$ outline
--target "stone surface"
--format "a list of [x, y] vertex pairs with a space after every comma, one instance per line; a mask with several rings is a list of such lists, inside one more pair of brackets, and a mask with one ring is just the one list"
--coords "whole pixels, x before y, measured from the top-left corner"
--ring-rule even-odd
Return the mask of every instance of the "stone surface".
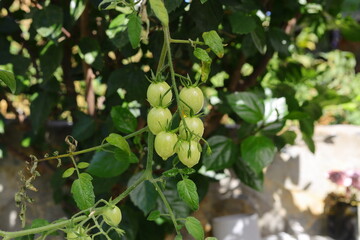
[[[327, 179], [327, 173], [332, 170], [360, 169], [360, 150], [359, 146], [360, 138], [360, 127], [356, 126], [342, 125], [331, 125], [327, 126], [317, 126], [315, 130], [314, 139], [316, 146], [316, 153], [312, 154], [307, 148], [303, 142], [298, 141], [296, 145], [286, 147], [276, 158], [266, 172], [264, 190], [262, 193], [256, 193], [259, 208], [257, 208], [261, 215], [260, 223], [264, 234], [268, 234], [275, 231], [306, 232], [312, 234], [323, 233], [327, 231], [324, 227], [324, 201], [328, 194], [332, 192], [338, 192], [343, 190]], [[279, 224], [278, 229], [270, 229], [271, 217], [283, 216], [283, 224]], [[266, 203], [273, 207], [269, 210], [264, 207]]]
[[[212, 224], [212, 219], [216, 217], [243, 213], [248, 214], [255, 213], [259, 214], [259, 225], [263, 236], [269, 236], [268, 240], [281, 240], [286, 235], [288, 239], [311, 240], [328, 240], [328, 238], [317, 236], [325, 234], [325, 220], [323, 214], [325, 197], [331, 192], [342, 191], [327, 179], [327, 172], [331, 170], [343, 170], [360, 168], [360, 127], [343, 125], [334, 126], [317, 126], [315, 133], [316, 153], [312, 154], [300, 139], [295, 146], [287, 146], [276, 158], [266, 171], [264, 188], [263, 192], [257, 192], [243, 185], [230, 171], [226, 171], [228, 177], [223, 179], [218, 183], [211, 184], [208, 194], [201, 203], [201, 209], [193, 214], [202, 221], [208, 236], [211, 236]], [[14, 152], [9, 151], [8, 156], [0, 161], [0, 230], [13, 230], [20, 229], [20, 222], [17, 216], [18, 210], [13, 199], [18, 187], [17, 178], [17, 173], [24, 165], [24, 161]], [[50, 183], [50, 178], [45, 171], [43, 175], [35, 184], [40, 191], [32, 195], [37, 202], [28, 208], [28, 219], [43, 218], [51, 221], [65, 216], [60, 207], [53, 204]]]
[[[241, 184], [231, 172], [227, 172], [229, 177], [223, 179], [218, 183], [213, 183], [209, 192], [205, 199], [201, 204], [201, 210], [195, 213], [201, 220], [211, 236], [211, 219], [215, 217], [243, 213], [259, 213], [259, 225], [263, 236], [275, 235], [281, 233], [286, 233], [290, 236], [303, 236], [295, 239], [328, 239], [320, 236], [309, 238], [310, 236], [327, 235], [326, 218], [324, 214], [325, 204], [324, 200], [330, 192], [339, 192], [344, 191], [327, 179], [327, 173], [332, 170], [360, 169], [360, 127], [345, 125], [331, 125], [327, 126], [317, 126], [315, 130], [314, 139], [316, 146], [316, 153], [312, 154], [302, 140], [298, 139], [295, 146], [286, 146], [276, 157], [265, 173], [264, 190], [260, 193]], [[278, 240], [283, 238], [272, 238]]]
[[[28, 155], [31, 153], [25, 153], [19, 149], [22, 137], [26, 129], [22, 129], [18, 125], [14, 124], [12, 130], [0, 136], [1, 140], [6, 140], [7, 144], [6, 154], [4, 158], [0, 158], [0, 229], [6, 231], [15, 231], [21, 229], [21, 222], [18, 216], [19, 210], [16, 206], [14, 198], [15, 194], [18, 190], [20, 185], [19, 177], [18, 173], [26, 166], [25, 161], [29, 160]], [[66, 216], [60, 205], [56, 205], [53, 200], [53, 191], [50, 185], [51, 177], [51, 172], [47, 166], [41, 163], [39, 170], [42, 176], [38, 177], [33, 184], [37, 188], [37, 192], [28, 191], [28, 195], [36, 201], [34, 203], [28, 205], [26, 213], [27, 224], [31, 224], [32, 220], [40, 218], [45, 219], [50, 222], [62, 218]], [[51, 239], [57, 239], [53, 235]]]
[[282, 232], [275, 235], [268, 236], [262, 239], [265, 240], [333, 240], [332, 238], [321, 236], [312, 236], [305, 234], [301, 234], [297, 236], [293, 236], [288, 234], [284, 232]]
[[[0, 230], [13, 231], [21, 229], [21, 222], [18, 216], [19, 210], [15, 205], [14, 196], [18, 189], [18, 172], [23, 168], [25, 163], [19, 161], [10, 155], [1, 161], [0, 168]], [[32, 220], [40, 218], [50, 221], [65, 217], [60, 205], [55, 205], [53, 201], [53, 192], [50, 183], [50, 177], [47, 173], [36, 180], [34, 184], [39, 191], [28, 194], [36, 201], [32, 204], [28, 205], [27, 212], [27, 223], [31, 223]]]

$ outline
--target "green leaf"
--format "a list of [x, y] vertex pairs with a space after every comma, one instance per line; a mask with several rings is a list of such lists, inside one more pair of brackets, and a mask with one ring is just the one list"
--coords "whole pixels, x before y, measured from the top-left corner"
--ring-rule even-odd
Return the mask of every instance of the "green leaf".
[[149, 0], [151, 8], [155, 14], [156, 16], [161, 22], [164, 26], [168, 26], [169, 24], [169, 19], [167, 11], [164, 4], [162, 0]]
[[183, 2], [183, 0], [164, 0], [164, 3], [166, 8], [168, 12], [169, 13], [173, 11], [180, 6]]
[[262, 171], [258, 172], [256, 172], [251, 168], [250, 168], [249, 164], [242, 159], [240, 159], [234, 164], [233, 168], [237, 176], [241, 181], [241, 182], [250, 187], [256, 190], [261, 191], [263, 187], [264, 176]]
[[190, 9], [188, 17], [194, 21], [195, 27], [189, 28], [194, 36], [200, 35], [204, 32], [210, 31], [211, 30], [218, 29], [219, 25], [221, 24], [224, 13], [222, 0], [209, 0], [205, 3], [203, 5], [200, 1], [196, 0], [197, 1], [191, 1]]
[[79, 46], [79, 54], [82, 59], [88, 64], [92, 66], [98, 70], [102, 69], [104, 65], [103, 59], [101, 55], [101, 50], [99, 42], [96, 39], [88, 37], [87, 37], [80, 39]]
[[0, 80], [6, 84], [10, 89], [13, 92], [11, 93], [15, 93], [16, 89], [16, 81], [13, 73], [7, 71], [1, 70], [0, 71]]
[[309, 114], [308, 114], [304, 112], [297, 111], [293, 111], [289, 113], [283, 118], [291, 120], [299, 120], [306, 119], [310, 118]]
[[129, 145], [125, 138], [124, 138], [120, 135], [119, 134], [111, 133], [106, 139], [107, 142], [116, 147], [120, 149], [121, 149], [126, 152], [130, 155], [131, 154], [131, 150]]
[[72, 18], [72, 21], [77, 21], [80, 17], [85, 9], [86, 5], [86, 0], [70, 0], [70, 14]]
[[126, 108], [124, 108], [120, 106], [114, 106], [116, 107], [112, 107], [110, 114], [113, 121], [114, 127], [119, 131], [126, 133], [131, 133], [135, 131], [137, 126], [137, 121], [133, 114]]
[[204, 238], [204, 232], [201, 224], [200, 221], [193, 217], [187, 217], [185, 222], [185, 226], [190, 235], [192, 235], [195, 239], [196, 240], [203, 240]]
[[[177, 182], [178, 181], [173, 178], [169, 178], [168, 180], [167, 178], [165, 189], [163, 189], [163, 192], [166, 198], [170, 203], [174, 213], [177, 218], [185, 218], [190, 215], [191, 211], [191, 210], [188, 206], [179, 196], [177, 188]], [[161, 198], [158, 198], [157, 204], [158, 208], [157, 208], [160, 212], [164, 214], [168, 214], [168, 211]]]
[[356, 20], [351, 17], [347, 17], [345, 18], [341, 18], [341, 19], [336, 21], [336, 25], [340, 28], [341, 35], [346, 39], [350, 41], [359, 42], [360, 40], [360, 25]]
[[129, 161], [129, 163], [138, 163], [139, 161], [138, 157], [136, 155], [136, 153], [135, 155], [132, 151], [130, 154]]
[[274, 158], [276, 152], [276, 148], [273, 143], [269, 138], [262, 136], [250, 136], [244, 140], [241, 144], [241, 152], [243, 160], [248, 163], [250, 168], [251, 168], [256, 172], [260, 172], [272, 162]]
[[304, 103], [301, 108], [304, 112], [308, 113], [313, 120], [318, 120], [322, 115], [323, 114], [321, 106], [318, 103], [314, 102], [308, 102], [308, 101]]
[[192, 174], [196, 172], [193, 168], [183, 168], [181, 169], [177, 169], [183, 174], [188, 175]]
[[155, 210], [151, 212], [147, 218], [147, 220], [152, 221], [153, 221], [159, 218], [161, 214], [160, 211], [156, 210]]
[[81, 173], [79, 176], [79, 179], [75, 180], [72, 185], [71, 190], [71, 192], [76, 203], [80, 210], [84, 210], [89, 208], [93, 206], [95, 203], [95, 196], [93, 191], [92, 178], [89, 174], [85, 173]]
[[222, 58], [224, 54], [224, 50], [222, 40], [219, 36], [216, 31], [212, 30], [213, 31], [205, 32], [202, 35], [202, 36], [206, 45], [208, 45], [215, 54], [220, 58]]
[[86, 162], [81, 162], [77, 164], [77, 167], [80, 169], [84, 169], [88, 167], [89, 167], [90, 164]]
[[128, 42], [129, 40], [126, 32], [127, 28], [128, 19], [127, 19], [125, 14], [119, 14], [118, 16], [111, 21], [106, 31], [105, 30], [106, 34], [109, 38], [116, 48], [120, 49], [125, 46]]
[[[12, 13], [13, 17], [7, 16], [5, 18], [3, 15], [0, 19], [0, 34], [9, 35], [16, 33], [21, 34], [21, 30], [18, 23], [15, 21], [15, 17]], [[2, 8], [1, 4], [1, 0], [0, 3], [0, 8]], [[4, 0], [3, 2], [5, 2]]]
[[68, 178], [69, 177], [74, 173], [75, 169], [74, 167], [70, 167], [72, 168], [68, 168], [62, 175], [63, 178]]
[[314, 120], [310, 119], [301, 119], [303, 120], [299, 120], [300, 128], [300, 130], [304, 133], [309, 136], [313, 136], [314, 130]]
[[63, 54], [62, 47], [57, 45], [52, 42], [49, 42], [42, 50], [40, 53], [40, 65], [43, 75], [43, 79], [46, 81], [52, 78], [54, 73], [58, 68], [60, 65], [63, 58]]
[[[146, 181], [142, 183], [130, 193], [130, 197], [133, 203], [147, 215], [151, 210], [155, 208], [158, 195], [154, 187], [149, 181]], [[143, 172], [139, 172], [131, 177], [128, 184], [128, 187], [132, 185], [142, 176]]]
[[213, 136], [207, 140], [210, 147], [212, 151], [211, 155], [209, 155], [203, 154], [202, 159], [203, 163], [207, 170], [212, 170], [216, 171], [224, 169], [229, 167], [235, 162], [236, 158], [236, 149], [235, 145], [231, 139], [224, 136]]
[[287, 131], [285, 132], [279, 136], [280, 138], [284, 139], [285, 143], [292, 145], [296, 144], [295, 143], [295, 142], [297, 135], [294, 131]]
[[94, 135], [96, 129], [96, 125], [95, 121], [93, 117], [82, 112], [78, 111], [79, 112], [75, 112], [74, 116], [76, 121], [75, 122], [72, 131], [71, 135], [76, 139], [79, 141], [83, 141], [88, 139]]
[[63, 12], [62, 8], [54, 5], [48, 5], [48, 6], [42, 9], [43, 10], [38, 10], [34, 13], [33, 18], [33, 25], [37, 32], [39, 34], [43, 37], [50, 37], [55, 38], [61, 34], [61, 29], [63, 25]]
[[210, 62], [210, 64], [212, 60], [208, 54], [207, 51], [201, 48], [195, 48], [194, 53], [193, 53], [195, 57], [202, 61], [206, 62]]
[[265, 109], [263, 100], [253, 93], [247, 92], [237, 92], [239, 93], [234, 93], [227, 96], [227, 99], [233, 111], [240, 117], [246, 121], [250, 123], [256, 123], [262, 120], [263, 120]]
[[202, 62], [201, 69], [201, 80], [202, 82], [206, 82], [209, 76], [211, 69], [211, 63], [207, 62]]
[[32, 221], [31, 228], [36, 228], [48, 225], [49, 223], [47, 220], [43, 219], [36, 219]]
[[239, 11], [230, 15], [229, 17], [230, 25], [231, 23], [232, 32], [236, 34], [247, 34], [251, 32], [255, 29], [257, 25], [256, 21], [253, 16], [244, 14], [244, 13]]
[[196, 48], [194, 51], [194, 56], [200, 60], [201, 60], [201, 80], [202, 82], [206, 82], [208, 78], [209, 74], [211, 70], [211, 64], [212, 60], [208, 54], [205, 50], [200, 48]]
[[178, 193], [181, 199], [193, 210], [197, 210], [199, 207], [199, 199], [197, 191], [197, 188], [195, 184], [192, 180], [188, 179], [184, 179], [184, 180], [178, 182], [177, 187]]
[[40, 92], [38, 96], [31, 102], [30, 111], [31, 112], [30, 117], [32, 127], [35, 133], [38, 133], [40, 129], [44, 126], [47, 119], [55, 102], [54, 96], [51, 95], [43, 92]]
[[127, 25], [128, 29], [128, 34], [129, 40], [131, 44], [132, 48], [134, 48], [134, 49], [138, 47], [140, 43], [141, 37], [142, 23], [140, 18], [135, 12], [131, 14], [128, 17], [129, 20]]
[[88, 172], [93, 175], [99, 177], [108, 178], [117, 176], [121, 174], [128, 169], [129, 165], [129, 154], [126, 152], [120, 149], [116, 149], [114, 153], [115, 154], [108, 152], [96, 152], [91, 160], [90, 164], [87, 170], [87, 172]]
[[266, 43], [266, 39], [265, 32], [262, 26], [260, 25], [258, 25], [255, 29], [255, 30], [251, 32], [251, 37], [253, 41], [253, 42], [257, 49], [261, 54], [265, 54], [265, 53], [267, 49]]
[[207, 2], [209, 0], [201, 0], [199, 1], [203, 4]]
[[126, 90], [125, 100], [130, 102], [135, 100], [139, 102], [144, 102], [146, 98], [147, 85], [145, 84], [146, 80], [144, 73], [142, 70], [134, 66], [134, 64], [130, 64], [116, 70], [111, 73], [108, 80], [106, 96], [110, 96], [117, 93], [118, 89], [121, 88]]
[[165, 177], [174, 177], [179, 173], [179, 169], [175, 168], [173, 169], [171, 169], [164, 172], [163, 173], [162, 175]]
[[279, 28], [271, 28], [268, 33], [270, 40], [270, 42], [275, 51], [277, 51], [280, 55], [285, 57], [290, 55], [289, 48], [289, 47], [291, 43], [290, 37], [281, 29]]
[[175, 239], [173, 240], [183, 240], [183, 239], [182, 235], [176, 235]]
[[302, 133], [302, 137], [304, 141], [308, 147], [311, 152], [314, 153], [315, 153], [316, 148], [315, 145], [315, 144], [312, 138], [312, 135], [308, 135], [307, 133], [303, 132]]

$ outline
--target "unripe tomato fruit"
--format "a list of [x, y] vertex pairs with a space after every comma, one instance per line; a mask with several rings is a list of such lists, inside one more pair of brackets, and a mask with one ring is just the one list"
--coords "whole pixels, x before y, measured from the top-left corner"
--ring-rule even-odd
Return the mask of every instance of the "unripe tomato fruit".
[[158, 155], [164, 160], [165, 160], [171, 156], [175, 153], [175, 148], [174, 150], [175, 145], [177, 142], [178, 138], [176, 134], [174, 133], [166, 132], [162, 131], [155, 137], [155, 141], [154, 146], [155, 144], [155, 150]]
[[105, 208], [102, 214], [103, 217], [105, 222], [109, 225], [112, 226], [118, 226], [122, 219], [122, 214], [120, 209], [116, 206], [110, 207], [112, 206], [109, 206]]
[[165, 131], [172, 118], [172, 115], [169, 109], [160, 107], [153, 107], [149, 112], [147, 116], [147, 120], [148, 126], [151, 132], [156, 135], [161, 131]]
[[[151, 106], [155, 107], [160, 106], [166, 106], [171, 103], [172, 98], [172, 94], [171, 90], [168, 89], [172, 88], [165, 82], [156, 82], [158, 83], [152, 82], [149, 86], [147, 90], [147, 99], [151, 105]], [[162, 96], [162, 100], [160, 103], [161, 98]]]
[[87, 235], [87, 234], [84, 228], [80, 227], [76, 228], [67, 232], [66, 240], [91, 240], [91, 237]]
[[[197, 117], [185, 117], [187, 118], [182, 119], [179, 126], [179, 135], [181, 139], [188, 140], [190, 135], [191, 135], [191, 139], [198, 141], [202, 136], [204, 132], [204, 125], [201, 119]], [[184, 120], [185, 122], [188, 129], [185, 128], [185, 127]]]
[[[190, 168], [197, 164], [199, 162], [200, 158], [200, 152], [198, 146], [198, 142], [191, 140], [190, 142], [188, 141], [182, 141], [179, 146], [178, 150], [177, 154], [178, 153], [179, 160], [185, 165]], [[189, 154], [189, 149], [190, 151], [190, 157]]]
[[204, 96], [200, 88], [198, 87], [184, 87], [180, 92], [179, 96], [181, 101], [180, 102], [180, 106], [184, 113], [188, 115], [190, 112], [190, 108], [191, 108], [194, 114], [198, 113], [202, 108], [204, 104]]

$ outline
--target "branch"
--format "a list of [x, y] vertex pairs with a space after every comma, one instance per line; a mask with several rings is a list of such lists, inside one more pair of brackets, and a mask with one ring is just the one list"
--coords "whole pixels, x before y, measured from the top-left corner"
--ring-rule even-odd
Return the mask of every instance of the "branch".
[[246, 61], [246, 59], [242, 52], [239, 55], [237, 63], [235, 67], [232, 71], [231, 78], [230, 76], [230, 81], [228, 87], [229, 91], [232, 92], [236, 91], [240, 82], [241, 78], [241, 70]]
[[77, 95], [75, 89], [74, 82], [73, 78], [71, 74], [71, 57], [72, 53], [71, 51], [72, 47], [69, 40], [65, 40], [67, 41], [64, 41], [63, 53], [63, 57], [61, 65], [63, 72], [63, 80], [65, 85], [66, 91], [66, 95], [69, 100], [70, 104], [69, 109], [72, 114], [77, 107], [76, 96]]
[[[71, 152], [69, 153], [56, 156], [49, 157], [37, 160], [39, 161], [37, 162], [47, 161], [62, 158], [79, 155], [82, 154], [98, 150], [111, 145], [109, 143], [105, 143], [94, 147], [85, 149], [80, 151]], [[124, 137], [124, 139], [128, 139], [132, 137], [136, 136], [146, 131], [148, 131], [148, 127], [145, 127], [141, 129]]]
[[[87, 111], [89, 115], [94, 116], [95, 114], [95, 95], [94, 90], [92, 85], [92, 81], [95, 79], [95, 75], [91, 67], [83, 60], [83, 72], [86, 85], [86, 91], [85, 96], [88, 108]], [[90, 35], [89, 28], [89, 6], [88, 1], [84, 10], [80, 18], [80, 28], [81, 38], [86, 37]]]

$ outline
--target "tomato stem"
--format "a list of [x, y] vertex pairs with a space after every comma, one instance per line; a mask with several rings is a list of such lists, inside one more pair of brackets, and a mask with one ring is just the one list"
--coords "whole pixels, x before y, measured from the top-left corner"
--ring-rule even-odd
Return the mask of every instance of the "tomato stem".
[[152, 181], [152, 183], [154, 186], [156, 190], [160, 196], [160, 197], [165, 205], [169, 213], [171, 219], [175, 228], [177, 234], [180, 234], [179, 229], [175, 216], [171, 207], [165, 196], [156, 181]]
[[174, 39], [170, 39], [170, 43], [175, 43], [186, 44], [197, 45], [195, 44], [200, 45], [207, 45], [203, 42], [199, 41], [194, 41], [190, 39], [188, 40]]
[[[94, 147], [89, 148], [79, 151], [72, 152], [65, 154], [49, 157], [37, 160], [39, 161], [37, 162], [47, 161], [62, 158], [79, 155], [82, 154], [94, 151], [99, 150], [106, 147], [111, 146], [109, 143], [105, 143]], [[124, 139], [128, 139], [134, 137], [143, 133], [144, 132], [148, 131], [148, 127], [144, 127], [144, 128], [125, 136]]]

